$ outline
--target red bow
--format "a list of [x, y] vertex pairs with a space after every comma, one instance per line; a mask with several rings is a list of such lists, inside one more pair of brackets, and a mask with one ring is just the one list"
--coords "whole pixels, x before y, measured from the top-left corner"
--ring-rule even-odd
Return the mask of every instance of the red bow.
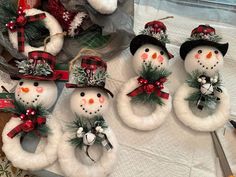
[[41, 13], [36, 15], [29, 16], [25, 16], [25, 13], [22, 7], [19, 7], [18, 11], [17, 12], [18, 16], [15, 21], [11, 21], [6, 24], [6, 27], [12, 32], [16, 32], [17, 30], [18, 47], [18, 51], [20, 52], [24, 52], [24, 43], [25, 39], [24, 32], [25, 28], [24, 30], [25, 25], [29, 22], [33, 22], [37, 21], [42, 20], [47, 17], [46, 16], [45, 13]]
[[27, 109], [25, 114], [21, 114], [20, 117], [21, 121], [23, 121], [24, 122], [17, 126], [13, 129], [7, 134], [8, 137], [13, 138], [19, 133], [21, 132], [25, 132], [27, 133], [32, 131], [35, 130], [38, 125], [42, 125], [46, 123], [46, 118], [44, 117], [37, 117], [36, 119], [32, 120], [31, 117], [36, 115], [36, 111], [35, 110], [30, 108], [31, 109]]
[[150, 95], [151, 94], [155, 92], [156, 95], [164, 99], [168, 99], [169, 98], [169, 94], [160, 90], [164, 89], [163, 83], [164, 84], [167, 80], [167, 78], [162, 78], [158, 80], [154, 83], [151, 83], [147, 80], [141, 77], [137, 78], [138, 82], [141, 86], [140, 86], [128, 94], [127, 95], [131, 97], [134, 97], [142, 93], [146, 93]]

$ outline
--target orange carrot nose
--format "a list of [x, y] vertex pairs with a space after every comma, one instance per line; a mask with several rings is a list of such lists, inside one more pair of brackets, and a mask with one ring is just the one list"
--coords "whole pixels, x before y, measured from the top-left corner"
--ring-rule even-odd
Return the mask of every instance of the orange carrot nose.
[[93, 99], [89, 99], [89, 104], [93, 104], [94, 102], [94, 100]]
[[157, 57], [157, 53], [154, 53], [152, 56], [153, 59], [156, 59]]
[[22, 87], [21, 90], [22, 92], [27, 93], [29, 92], [29, 88], [26, 88]]
[[206, 56], [207, 59], [210, 59], [212, 56], [212, 52], [209, 52]]

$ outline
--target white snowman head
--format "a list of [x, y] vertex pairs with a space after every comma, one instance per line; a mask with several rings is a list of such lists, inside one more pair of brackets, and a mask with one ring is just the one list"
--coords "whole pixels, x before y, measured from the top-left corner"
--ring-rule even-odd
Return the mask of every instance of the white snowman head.
[[169, 59], [167, 53], [160, 47], [150, 44], [146, 44], [142, 46], [135, 52], [135, 53], [132, 60], [133, 64], [133, 67], [136, 73], [139, 74], [143, 67], [143, 65], [148, 65], [150, 62], [154, 68], [155, 67], [159, 69], [168, 67]]
[[136, 73], [139, 75], [143, 68], [143, 66], [150, 64], [149, 63], [154, 67], [158, 68], [159, 69], [168, 67], [168, 60], [174, 57], [169, 53], [166, 47], [166, 43], [170, 40], [168, 40], [168, 36], [166, 33], [167, 28], [166, 27], [161, 21], [151, 21], [146, 24], [144, 29], [145, 30], [141, 31], [141, 34], [137, 36], [131, 41], [130, 46], [130, 51], [133, 56], [133, 67]]
[[57, 96], [58, 92], [57, 87], [54, 81], [42, 81], [30, 80], [22, 79], [22, 81], [21, 79], [16, 87], [15, 94], [15, 99], [20, 102], [26, 106], [35, 106], [40, 105], [44, 107], [46, 109], [48, 109], [53, 106], [57, 99]]
[[107, 109], [109, 105], [109, 98], [108, 93], [101, 89], [93, 87], [89, 87], [91, 88], [76, 88], [73, 92], [71, 96], [70, 102], [70, 106], [73, 113], [80, 116], [90, 118], [103, 114]]
[[216, 33], [214, 28], [208, 25], [199, 25], [199, 26], [192, 30], [191, 36], [188, 41], [185, 42], [181, 45], [180, 50], [180, 55], [181, 57], [184, 61], [185, 68], [188, 73], [190, 73], [196, 70], [197, 70], [204, 73], [209, 76], [213, 76], [216, 75], [223, 66], [224, 60], [223, 62], [224, 56], [227, 52], [228, 48], [228, 43], [224, 44], [219, 43], [217, 42], [221, 39], [220, 38]]
[[187, 72], [190, 73], [196, 70], [197, 70], [201, 71], [205, 73], [209, 76], [213, 76], [214, 75], [223, 67], [224, 59], [222, 54], [217, 48], [210, 46], [200, 46], [193, 48], [186, 56], [184, 64]]

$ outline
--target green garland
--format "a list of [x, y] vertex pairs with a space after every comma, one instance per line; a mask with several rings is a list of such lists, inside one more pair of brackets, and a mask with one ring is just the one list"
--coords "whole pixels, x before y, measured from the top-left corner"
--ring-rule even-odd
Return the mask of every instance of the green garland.
[[[25, 25], [25, 41], [31, 44], [39, 45], [41, 44], [36, 44], [36, 41], [41, 41], [40, 43], [42, 43], [44, 38], [49, 35], [49, 32], [42, 21], [38, 21], [34, 22], [30, 22]], [[8, 30], [6, 26], [4, 25], [13, 20], [14, 22], [17, 16], [17, 2], [19, 1], [13, 0], [0, 0], [0, 31], [4, 33], [6, 33]]]
[[[156, 68], [158, 67], [153, 67], [151, 63], [151, 62], [146, 65], [143, 65], [143, 67], [140, 76], [149, 81], [150, 83], [154, 83], [158, 80], [162, 78], [167, 78], [171, 73], [171, 72], [163, 68], [161, 69]], [[133, 96], [131, 101], [135, 103], [148, 103], [154, 105], [158, 104], [159, 105], [164, 105], [164, 103], [161, 98], [154, 93], [149, 94], [145, 93], [142, 93], [138, 95], [134, 97]]]
[[[104, 129], [108, 128], [108, 127], [103, 117], [101, 116], [95, 116], [95, 117], [91, 119], [91, 118], [80, 117], [76, 116], [76, 120], [72, 122], [72, 124], [67, 127], [74, 133], [74, 137], [69, 140], [70, 143], [77, 148], [83, 149], [82, 148], [84, 147], [83, 138], [84, 137], [77, 137], [77, 130], [81, 127], [83, 128], [83, 132], [88, 133], [86, 132], [95, 131], [96, 126], [99, 126]], [[101, 140], [100, 137], [96, 136], [95, 144], [101, 144]], [[95, 135], [97, 135], [96, 133]]]
[[[15, 100], [14, 99], [13, 105], [14, 103], [14, 108], [8, 108], [4, 109], [4, 111], [13, 113], [15, 115], [19, 117], [21, 114], [25, 114], [27, 109], [29, 109], [29, 107], [27, 107], [23, 104]], [[49, 112], [40, 105], [36, 106], [31, 106], [30, 108], [34, 109], [36, 112], [37, 113], [33, 116], [30, 116], [30, 120], [35, 120], [37, 117], [42, 116], [40, 117], [45, 117], [49, 115]], [[48, 124], [41, 124], [43, 125], [38, 125], [35, 130], [37, 130], [38, 134], [44, 137], [45, 136], [47, 136], [50, 132], [50, 128], [46, 125]], [[33, 137], [37, 136], [34, 131], [27, 132], [29, 133], [23, 132], [19, 133], [20, 136], [25, 136], [26, 134]]]
[[[190, 88], [191, 87], [197, 89], [197, 91], [193, 92], [186, 100], [194, 104], [194, 103], [198, 103], [197, 102], [201, 96], [206, 100], [203, 103], [202, 101], [202, 106], [203, 106], [209, 109], [215, 109], [216, 106], [219, 102], [214, 95], [206, 95], [202, 94], [200, 90], [201, 86], [201, 83], [198, 82], [198, 78], [202, 75], [205, 75], [205, 73], [200, 72], [197, 70], [193, 72], [191, 73], [193, 74], [188, 74], [186, 82]], [[213, 90], [217, 90], [215, 89], [218, 88], [222, 85], [222, 81], [221, 81], [219, 73], [217, 74], [218, 78], [218, 81], [216, 83], [212, 83], [213, 87]]]

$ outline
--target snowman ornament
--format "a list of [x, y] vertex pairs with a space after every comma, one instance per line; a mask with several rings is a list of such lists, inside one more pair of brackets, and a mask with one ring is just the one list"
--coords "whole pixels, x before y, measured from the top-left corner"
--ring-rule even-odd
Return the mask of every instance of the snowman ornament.
[[[101, 58], [94, 56], [82, 56], [81, 64], [75, 64], [72, 70], [73, 77], [73, 83], [66, 83], [66, 87], [75, 89], [71, 95], [70, 102], [71, 111], [75, 114], [76, 118], [71, 125], [70, 131], [65, 132], [62, 137], [58, 152], [59, 162], [63, 172], [64, 172], [65, 176], [75, 177], [79, 176], [88, 177], [104, 177], [109, 175], [113, 169], [116, 160], [118, 143], [115, 136], [112, 131], [108, 126], [102, 115], [108, 109], [109, 103], [109, 96], [113, 98], [113, 94], [109, 90], [105, 88], [105, 82], [107, 75], [106, 71], [107, 67], [106, 63]], [[101, 158], [97, 161], [93, 159], [89, 152], [90, 148], [95, 145], [102, 146], [102, 153]], [[83, 163], [83, 159], [78, 159], [75, 153], [77, 149], [84, 150], [85, 154], [93, 163], [92, 165], [86, 165]]]
[[[17, 63], [19, 69], [19, 73], [12, 77], [21, 79], [16, 87], [14, 106], [14, 113], [18, 117], [12, 117], [5, 127], [2, 134], [3, 144], [2, 150], [15, 167], [26, 170], [41, 170], [53, 164], [57, 159], [57, 147], [62, 134], [60, 126], [56, 120], [51, 118], [51, 116], [46, 111], [53, 106], [56, 101], [58, 91], [54, 81], [60, 77], [54, 71], [55, 61], [55, 57], [49, 53], [38, 51], [29, 52], [28, 59]], [[43, 138], [48, 140], [42, 151], [35, 153], [28, 152], [21, 147], [21, 138], [27, 134]]]
[[[130, 50], [132, 55], [133, 67], [138, 76], [130, 79], [127, 83], [124, 84], [117, 97], [117, 107], [120, 117], [129, 127], [144, 131], [151, 130], [159, 127], [163, 123], [171, 109], [171, 98], [165, 85], [167, 78], [171, 73], [167, 70], [169, 61], [173, 56], [169, 53], [166, 47], [166, 42], [168, 42], [168, 38], [166, 32], [166, 26], [162, 22], [158, 21], [153, 21], [146, 24], [144, 29], [141, 34], [135, 37], [132, 41], [130, 45]], [[135, 114], [132, 108], [134, 102], [149, 103], [155, 106], [155, 110], [150, 115], [146, 116], [140, 116]]]
[[[218, 43], [220, 37], [216, 33], [214, 28], [208, 25], [200, 25], [193, 30], [191, 36], [188, 41], [183, 43], [180, 48], [180, 55], [184, 62], [185, 70], [189, 73], [189, 77], [186, 83], [181, 86], [176, 93], [173, 104], [177, 117], [187, 126], [193, 129], [200, 131], [214, 131], [224, 125], [227, 121], [229, 117], [230, 113], [230, 101], [229, 96], [226, 89], [222, 86], [220, 77], [219, 70], [223, 67], [224, 57], [227, 52], [228, 48], [228, 43], [224, 44]], [[208, 115], [200, 118], [200, 112], [203, 110], [208, 111]], [[193, 113], [192, 105], [197, 107], [197, 113]]]

